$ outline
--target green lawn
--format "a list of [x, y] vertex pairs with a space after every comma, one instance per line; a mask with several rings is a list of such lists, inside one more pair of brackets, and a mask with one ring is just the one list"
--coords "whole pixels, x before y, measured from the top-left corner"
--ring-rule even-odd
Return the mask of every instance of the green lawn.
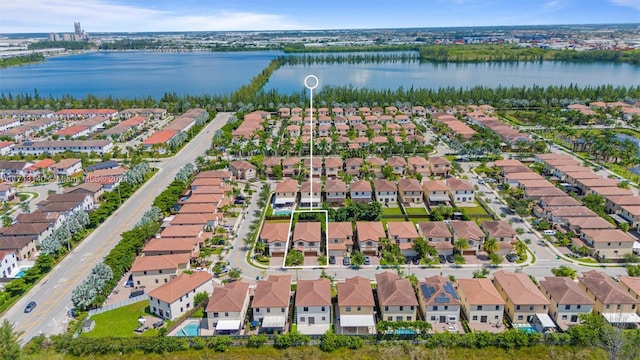
[[379, 221], [384, 225], [382, 226], [386, 228], [386, 224], [389, 222], [402, 222], [406, 221], [405, 219], [401, 218], [393, 218], [389, 219], [383, 218]]
[[[90, 332], [81, 334], [82, 336], [93, 337], [129, 337], [134, 336], [134, 331], [138, 326], [138, 317], [142, 315], [149, 315], [149, 301], [141, 301], [136, 303], [120, 308], [109, 311], [93, 316], [91, 319], [95, 321], [95, 328]], [[144, 332], [142, 336], [157, 336], [158, 330], [150, 329]], [[147, 324], [150, 326], [153, 324]]]
[[403, 215], [403, 214], [400, 208], [398, 207], [383, 207], [382, 210], [382, 215]]
[[480, 204], [476, 201], [475, 200], [476, 207], [462, 207], [460, 208], [463, 213], [467, 215], [485, 215], [490, 216]]
[[417, 208], [410, 207], [406, 207], [405, 210], [408, 216], [409, 215], [427, 215], [428, 213], [426, 209], [421, 207]]

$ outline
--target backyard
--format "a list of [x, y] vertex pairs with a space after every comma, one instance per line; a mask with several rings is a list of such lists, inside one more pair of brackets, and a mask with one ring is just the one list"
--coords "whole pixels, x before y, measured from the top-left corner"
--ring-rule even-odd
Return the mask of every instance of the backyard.
[[[138, 319], [141, 316], [153, 316], [149, 311], [149, 303], [147, 300], [138, 302], [116, 309], [95, 315], [91, 319], [95, 321], [95, 328], [89, 332], [84, 333], [80, 336], [92, 337], [96, 338], [103, 337], [129, 337], [134, 336], [134, 330], [139, 326]], [[144, 332], [141, 336], [158, 336], [158, 330], [151, 328], [151, 324], [147, 323], [150, 329]]]

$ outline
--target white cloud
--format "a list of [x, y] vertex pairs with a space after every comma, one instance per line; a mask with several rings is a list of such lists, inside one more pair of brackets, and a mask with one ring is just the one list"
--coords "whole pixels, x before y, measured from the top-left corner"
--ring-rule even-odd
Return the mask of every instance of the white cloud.
[[2, 13], [0, 17], [0, 33], [41, 32], [73, 32], [73, 22], [80, 21], [87, 32], [109, 32], [120, 31], [125, 32], [148, 31], [204, 31], [227, 30], [266, 30], [301, 29], [301, 25], [284, 17], [279, 15], [243, 12], [212, 11], [188, 13], [149, 8], [133, 5], [120, 5], [101, 0], [70, 1], [66, 0], [21, 0], [8, 2], [2, 5]]
[[[616, 5], [625, 7], [629, 7], [638, 11], [640, 11], [640, 1], [636, 0], [610, 0], [610, 2]], [[640, 15], [639, 13], [639, 17], [640, 19]]]

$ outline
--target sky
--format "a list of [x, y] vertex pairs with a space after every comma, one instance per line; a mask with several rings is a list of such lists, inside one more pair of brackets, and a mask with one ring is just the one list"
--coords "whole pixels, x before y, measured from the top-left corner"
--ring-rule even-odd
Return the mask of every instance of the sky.
[[73, 32], [73, 23], [79, 21], [86, 32], [203, 31], [276, 30], [399, 28], [530, 25], [624, 23], [640, 23], [640, 0], [317, 0], [313, 1], [307, 0], [0, 0], [0, 33], [26, 33]]

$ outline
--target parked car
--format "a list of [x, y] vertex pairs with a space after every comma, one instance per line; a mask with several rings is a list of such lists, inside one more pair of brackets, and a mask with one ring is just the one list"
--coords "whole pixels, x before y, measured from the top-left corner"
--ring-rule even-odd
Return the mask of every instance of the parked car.
[[364, 265], [370, 265], [370, 258], [369, 256], [365, 256], [364, 261]]
[[452, 263], [454, 263], [454, 259], [453, 255], [447, 255], [446, 258], [447, 262]]
[[346, 256], [343, 259], [343, 265], [345, 266], [349, 266], [350, 264], [350, 257]]
[[519, 258], [517, 254], [509, 253], [511, 254], [506, 255], [506, 259], [510, 262], [514, 262], [515, 261]]
[[143, 295], [146, 292], [142, 289], [138, 289], [140, 290], [132, 290], [130, 293], [129, 298], [132, 298]]
[[35, 301], [32, 301], [28, 303], [24, 310], [25, 313], [30, 313], [37, 305]]
[[329, 264], [334, 264], [336, 263], [336, 259], [335, 256], [331, 255], [330, 257], [329, 255]]
[[443, 255], [438, 255], [440, 264], [442, 264], [446, 263], [446, 257]]

